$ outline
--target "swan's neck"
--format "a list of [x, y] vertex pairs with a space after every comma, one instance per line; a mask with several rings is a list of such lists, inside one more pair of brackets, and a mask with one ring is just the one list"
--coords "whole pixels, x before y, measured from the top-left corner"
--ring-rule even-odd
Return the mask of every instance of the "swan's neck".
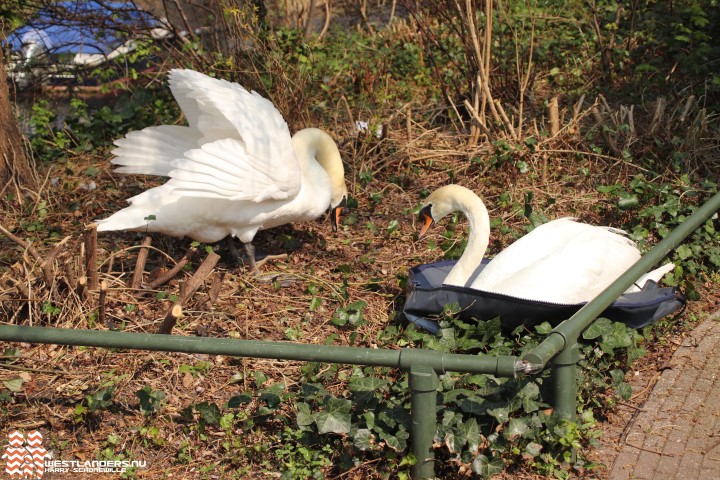
[[339, 202], [342, 197], [346, 192], [344, 173], [344, 169], [339, 151], [335, 142], [329, 135], [320, 129], [312, 128], [309, 128], [298, 131], [292, 138], [294, 148], [296, 152], [305, 152], [303, 161], [310, 162], [315, 161], [323, 168], [329, 177], [332, 194], [332, 200]]
[[467, 217], [469, 225], [469, 238], [464, 252], [444, 281], [445, 284], [461, 286], [468, 286], [485, 253], [489, 243], [490, 229], [490, 220], [488, 212], [483, 202], [476, 195], [466, 195], [456, 199], [457, 210], [459, 210]]

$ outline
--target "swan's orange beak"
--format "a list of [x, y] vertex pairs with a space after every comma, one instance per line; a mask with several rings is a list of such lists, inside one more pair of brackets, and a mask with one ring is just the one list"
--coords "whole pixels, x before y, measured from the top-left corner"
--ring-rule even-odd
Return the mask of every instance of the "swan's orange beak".
[[431, 204], [421, 209], [418, 215], [418, 218], [422, 225], [417, 239], [422, 239], [427, 232], [434, 223], [431, 213]]
[[333, 232], [337, 232], [343, 214], [346, 214], [347, 212], [346, 206], [347, 202], [346, 198], [343, 198], [339, 205], [332, 209], [331, 214], [331, 223]]

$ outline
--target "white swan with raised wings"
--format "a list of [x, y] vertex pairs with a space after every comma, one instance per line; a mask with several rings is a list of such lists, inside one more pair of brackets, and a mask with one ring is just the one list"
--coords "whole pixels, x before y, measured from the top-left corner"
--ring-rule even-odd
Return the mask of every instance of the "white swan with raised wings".
[[315, 219], [331, 208], [334, 230], [347, 195], [342, 159], [336, 144], [328, 134], [315, 128], [301, 130], [291, 137], [287, 124], [273, 104], [255, 92], [250, 92], [238, 84], [210, 77], [195, 71], [175, 69], [169, 73], [170, 87], [187, 120], [188, 126], [162, 125], [128, 133], [124, 138], [117, 140], [112, 163], [119, 165], [118, 172], [139, 174], [169, 176], [168, 182], [129, 199], [130, 206], [98, 222], [98, 231], [125, 230], [160, 232], [175, 236], [186, 236], [202, 242], [216, 242], [230, 235], [243, 241], [253, 270], [255, 265], [252, 241], [257, 231], [288, 223]]

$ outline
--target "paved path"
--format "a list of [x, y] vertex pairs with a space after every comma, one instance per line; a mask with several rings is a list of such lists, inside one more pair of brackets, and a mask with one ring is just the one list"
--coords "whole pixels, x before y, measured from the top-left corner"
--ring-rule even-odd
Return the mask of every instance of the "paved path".
[[604, 448], [615, 448], [614, 464], [608, 465], [607, 478], [611, 480], [644, 479], [710, 480], [720, 478], [720, 311], [717, 311], [694, 329], [674, 354], [668, 368], [664, 369], [647, 400], [631, 419], [617, 444]]

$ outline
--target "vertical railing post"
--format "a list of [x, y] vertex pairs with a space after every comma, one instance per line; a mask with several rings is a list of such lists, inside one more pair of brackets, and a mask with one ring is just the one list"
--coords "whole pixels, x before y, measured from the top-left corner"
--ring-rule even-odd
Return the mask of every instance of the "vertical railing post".
[[562, 418], [570, 420], [574, 420], [576, 416], [577, 406], [577, 364], [580, 357], [579, 346], [576, 340], [572, 340], [565, 347], [552, 361], [551, 368], [551, 399], [555, 414]]
[[433, 443], [437, 425], [437, 389], [439, 385], [438, 374], [427, 364], [414, 364], [410, 366], [409, 379], [409, 385], [411, 392], [411, 408], [412, 422], [411, 435], [412, 449], [417, 461], [412, 468], [411, 475], [414, 480], [435, 478]]

